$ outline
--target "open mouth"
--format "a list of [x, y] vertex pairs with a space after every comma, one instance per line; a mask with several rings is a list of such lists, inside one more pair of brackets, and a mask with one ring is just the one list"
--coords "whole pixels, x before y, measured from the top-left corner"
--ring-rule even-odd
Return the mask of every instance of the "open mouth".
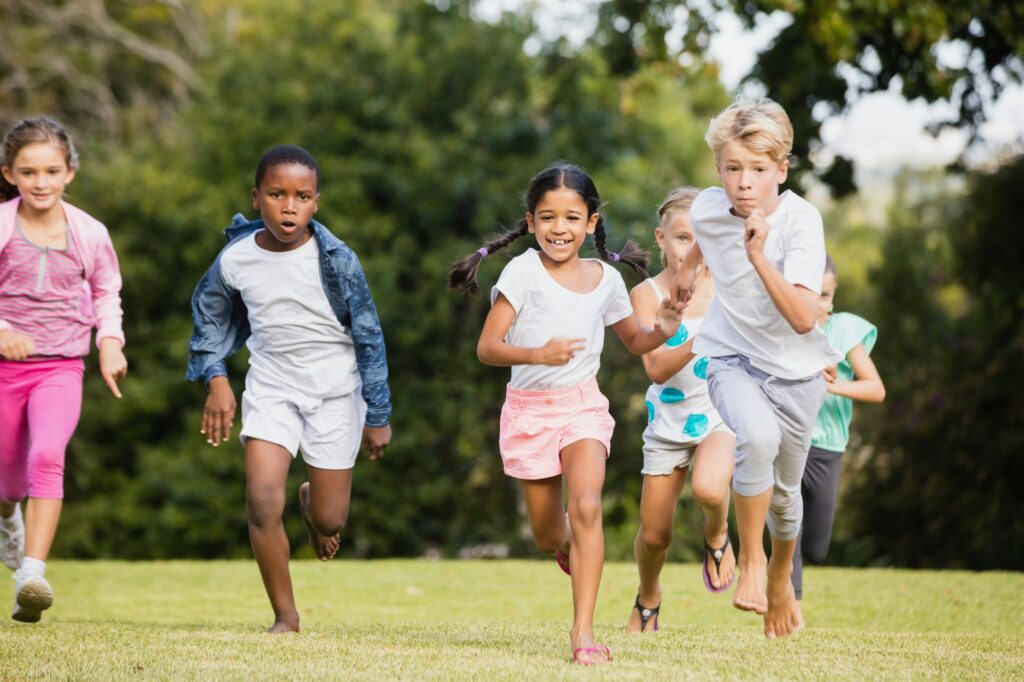
[[570, 239], [556, 239], [548, 238], [547, 241], [551, 244], [558, 246], [564, 246], [569, 244], [574, 240]]

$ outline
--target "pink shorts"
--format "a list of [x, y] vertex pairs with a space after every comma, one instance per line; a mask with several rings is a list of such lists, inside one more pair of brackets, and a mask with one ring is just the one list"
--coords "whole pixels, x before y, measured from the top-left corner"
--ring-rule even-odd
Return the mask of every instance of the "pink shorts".
[[595, 439], [605, 446], [606, 453], [610, 453], [610, 443], [615, 423], [609, 412], [609, 402], [599, 389], [596, 378], [572, 387], [548, 391], [528, 391], [508, 388], [501, 414], [499, 443], [505, 474], [515, 478], [533, 480], [559, 476], [562, 472], [560, 454], [564, 448], [580, 440]]

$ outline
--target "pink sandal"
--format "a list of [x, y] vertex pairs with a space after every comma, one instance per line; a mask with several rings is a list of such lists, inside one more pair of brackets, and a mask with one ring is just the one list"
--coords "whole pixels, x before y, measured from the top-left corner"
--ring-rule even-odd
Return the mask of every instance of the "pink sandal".
[[567, 575], [571, 576], [571, 573], [568, 553], [559, 548], [555, 554], [556, 561], [560, 569]]
[[581, 662], [579, 657], [581, 653], [591, 654], [595, 654], [599, 653], [604, 655], [606, 660], [603, 663], [609, 663], [613, 660], [609, 650], [605, 645], [597, 642], [594, 646], [588, 647], [582, 647], [576, 648], [573, 652], [573, 663], [581, 665], [594, 665], [599, 663], [593, 661], [589, 662]]

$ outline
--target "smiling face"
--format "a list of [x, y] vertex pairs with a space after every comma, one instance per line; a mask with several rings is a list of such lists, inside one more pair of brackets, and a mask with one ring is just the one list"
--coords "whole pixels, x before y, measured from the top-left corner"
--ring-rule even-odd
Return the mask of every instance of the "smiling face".
[[3, 175], [8, 182], [16, 186], [25, 208], [36, 213], [45, 213], [59, 206], [65, 188], [75, 176], [75, 171], [69, 167], [64, 151], [56, 144], [48, 142], [40, 142], [27, 145], [16, 154], [10, 167], [6, 166], [2, 168]]
[[526, 214], [529, 232], [535, 235], [543, 255], [555, 262], [565, 262], [577, 257], [587, 234], [594, 234], [599, 216], [597, 212], [587, 216], [587, 205], [579, 193], [566, 187], [547, 191], [537, 203], [533, 212]]
[[315, 170], [300, 163], [278, 163], [268, 167], [259, 186], [252, 190], [253, 207], [258, 210], [266, 228], [256, 236], [259, 246], [271, 251], [287, 251], [301, 247], [312, 235], [309, 225], [318, 207], [317, 176]]
[[657, 228], [655, 234], [656, 240], [665, 258], [665, 267], [674, 272], [680, 267], [695, 242], [695, 237], [687, 211], [672, 210], [666, 214], [661, 226]]
[[722, 147], [717, 156], [716, 167], [724, 189], [736, 215], [743, 217], [749, 216], [755, 208], [761, 208], [768, 214], [772, 213], [778, 205], [778, 195], [779, 187], [786, 179], [788, 172], [788, 160], [784, 160], [780, 163], [767, 154], [750, 150], [737, 140], [733, 140]]
[[823, 277], [821, 295], [820, 293], [818, 308], [818, 325], [823, 327], [832, 311], [834, 298], [837, 285], [835, 274], [831, 272], [826, 272]]

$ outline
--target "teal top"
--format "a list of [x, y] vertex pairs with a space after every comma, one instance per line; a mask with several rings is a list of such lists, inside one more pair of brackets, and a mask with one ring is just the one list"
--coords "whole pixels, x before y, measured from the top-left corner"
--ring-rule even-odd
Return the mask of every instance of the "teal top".
[[[854, 379], [854, 372], [847, 356], [860, 343], [870, 355], [877, 337], [877, 328], [865, 319], [850, 313], [836, 313], [830, 315], [824, 327], [824, 331], [830, 344], [843, 355], [843, 359], [837, 366], [837, 381], [850, 381]], [[849, 427], [852, 417], [853, 399], [829, 393], [818, 415], [813, 429], [812, 446], [829, 451], [842, 452], [846, 449], [849, 438]]]

